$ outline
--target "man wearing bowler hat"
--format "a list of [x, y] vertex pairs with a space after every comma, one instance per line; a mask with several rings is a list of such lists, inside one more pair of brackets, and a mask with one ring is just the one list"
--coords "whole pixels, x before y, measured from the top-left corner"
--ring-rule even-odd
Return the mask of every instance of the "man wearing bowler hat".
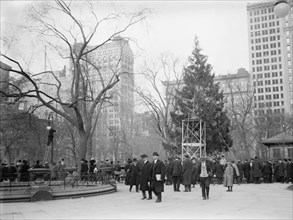
[[148, 196], [149, 196], [147, 200], [151, 200], [152, 198], [152, 192], [150, 186], [150, 178], [151, 164], [148, 160], [148, 156], [146, 154], [142, 154], [141, 157], [143, 161], [142, 167], [141, 170], [140, 187], [140, 189], [142, 192], [143, 197], [142, 200], [146, 199], [146, 191], [148, 191]]
[[153, 160], [151, 168], [151, 188], [154, 192], [157, 197], [156, 203], [157, 201], [157, 203], [162, 201], [162, 192], [164, 192], [164, 187], [165, 171], [165, 167], [164, 163], [160, 160], [158, 159], [159, 155], [157, 152], [153, 152]]

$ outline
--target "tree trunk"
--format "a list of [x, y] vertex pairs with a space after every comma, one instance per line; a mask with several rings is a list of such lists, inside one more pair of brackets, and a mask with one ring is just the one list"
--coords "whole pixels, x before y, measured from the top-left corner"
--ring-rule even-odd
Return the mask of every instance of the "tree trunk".
[[80, 161], [82, 160], [80, 159], [84, 159], [86, 158], [87, 148], [87, 143], [88, 141], [87, 136], [85, 131], [81, 129], [78, 130], [79, 134], [79, 152], [78, 159], [79, 157], [78, 167], [78, 171], [80, 171], [81, 165]]

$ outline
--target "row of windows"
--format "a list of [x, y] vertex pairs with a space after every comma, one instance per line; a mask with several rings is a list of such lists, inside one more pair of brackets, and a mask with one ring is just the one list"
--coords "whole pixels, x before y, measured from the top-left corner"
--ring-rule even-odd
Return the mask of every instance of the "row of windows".
[[[257, 10], [251, 11], [250, 12], [250, 16], [257, 16], [261, 14], [273, 13], [274, 11], [272, 7], [270, 8], [265, 8]], [[274, 14], [270, 15], [270, 18], [273, 19], [274, 19]]]
[[273, 102], [264, 102], [266, 103], [262, 102], [258, 103], [258, 106], [256, 102], [254, 105], [254, 107], [257, 108], [257, 107], [259, 108], [263, 108], [268, 107], [266, 108], [275, 107], [284, 106], [284, 102], [282, 101], [281, 103], [277, 101]]
[[[266, 57], [270, 55], [272, 56], [277, 55], [277, 50], [270, 50], [272, 51], [268, 51], [260, 52], [252, 53], [252, 58], [257, 57], [255, 58], [262, 57]], [[281, 61], [281, 57], [279, 57], [279, 61]], [[281, 50], [279, 50], [279, 55], [281, 52]]]
[[265, 110], [267, 111], [262, 110], [258, 110], [254, 111], [254, 114], [257, 115], [265, 115], [265, 113], [270, 114], [274, 114], [272, 113], [276, 114], [278, 114], [282, 113], [280, 112], [285, 113], [285, 111], [282, 107], [282, 109], [275, 109], [272, 111], [271, 109]]
[[[265, 88], [259, 88], [257, 89], [258, 93], [264, 93], [265, 90], [265, 93], [270, 93], [271, 91], [271, 87], [267, 87]], [[277, 92], [279, 91], [279, 87], [277, 86], [278, 87], [274, 87], [276, 86], [272, 87], [273, 92]], [[283, 91], [283, 87], [281, 85], [280, 89], [281, 93]], [[281, 98], [283, 98], [283, 94], [281, 94]], [[256, 91], [256, 89], [254, 89], [254, 94]]]
[[[264, 71], [268, 71], [270, 70], [270, 66], [264, 66], [264, 68], [261, 67], [263, 66], [259, 66], [255, 68], [255, 67], [252, 68], [252, 72], [255, 72], [256, 69], [256, 72], [260, 72], [264, 70]], [[278, 69], [278, 65], [277, 64], [275, 65], [271, 65], [271, 69], [273, 70], [277, 70]], [[279, 65], [279, 69], [282, 69], [282, 65], [280, 63]]]
[[275, 22], [271, 22], [259, 24], [251, 25], [250, 28], [252, 30], [254, 29], [255, 30], [263, 28], [261, 29], [267, 29], [269, 25], [269, 27], [275, 27], [276, 25], [279, 26], [279, 21], [276, 21], [276, 24]]
[[[264, 81], [257, 81], [257, 86], [263, 86], [263, 82], [265, 82], [265, 85], [271, 85], [271, 80], [266, 80]], [[280, 79], [280, 81], [277, 80], [279, 79], [273, 79], [272, 82], [273, 85], [275, 85], [279, 83], [280, 82], [281, 85], [283, 83], [283, 79]], [[256, 82], [253, 82], [253, 85], [256, 86]]]
[[[273, 157], [273, 158], [277, 159], [282, 158], [281, 153], [281, 149], [279, 148], [277, 149], [272, 149]], [[293, 158], [293, 148], [287, 148], [287, 154], [286, 158]]]
[[[277, 87], [279, 86], [273, 86], [275, 87], [265, 87], [264, 89], [265, 93], [271, 93], [271, 91], [276, 92], [280, 91], [279, 90], [279, 87], [281, 92], [283, 91], [283, 86]], [[263, 92], [263, 88], [258, 88], [262, 90], [258, 90], [260, 94], [261, 93]], [[254, 89], [254, 94], [256, 91], [256, 89]], [[272, 88], [272, 90], [270, 89]]]
[[[265, 95], [257, 95], [259, 96], [254, 96], [254, 101], [264, 101], [265, 99]], [[273, 99], [279, 99], [279, 94], [273, 94]], [[278, 102], [273, 102], [278, 104], [275, 105], [274, 103], [274, 106], [279, 106], [280, 104], [280, 102], [276, 101]], [[281, 101], [282, 107], [284, 105], [284, 101]], [[266, 100], [273, 100], [270, 98], [268, 99]]]
[[[269, 49], [269, 44], [270, 46], [271, 50], [272, 48], [276, 48], [277, 44], [279, 48], [280, 47], [281, 47], [280, 41], [278, 44], [274, 43], [268, 44], [263, 45], [263, 50], [265, 49]], [[256, 52], [258, 50], [262, 50], [262, 49], [261, 45], [256, 45], [255, 47], [253, 45], [251, 48], [252, 52], [254, 49], [255, 48]], [[290, 46], [288, 44], [287, 49], [288, 50], [290, 50]], [[281, 54], [281, 50], [279, 50], [279, 54]]]
[[275, 28], [273, 29], [265, 30], [252, 32], [250, 33], [252, 38], [253, 37], [255, 36], [256, 37], [258, 36], [271, 34], [280, 33], [280, 29], [279, 28]]
[[[256, 65], [254, 64], [258, 65], [263, 63], [262, 62], [265, 64], [269, 63], [273, 63], [278, 62], [278, 61], [277, 57], [272, 57], [271, 60], [268, 58], [262, 59], [264, 60], [260, 59], [252, 60], [252, 65]], [[281, 57], [279, 57], [279, 62], [281, 62]]]
[[[276, 36], [264, 37], [260, 38], [262, 37], [259, 38], [251, 39], [251, 44], [264, 42], [273, 41], [280, 40], [280, 35]], [[288, 37], [287, 39], [289, 39]]]

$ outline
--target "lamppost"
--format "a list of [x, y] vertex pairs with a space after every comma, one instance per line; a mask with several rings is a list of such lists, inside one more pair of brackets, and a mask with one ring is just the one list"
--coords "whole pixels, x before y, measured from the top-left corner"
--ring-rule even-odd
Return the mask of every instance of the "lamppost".
[[54, 130], [53, 127], [53, 112], [50, 112], [48, 116], [48, 124], [47, 128], [48, 132], [48, 138], [47, 145], [49, 146], [51, 143], [51, 155], [50, 157], [52, 158], [50, 160], [52, 165], [53, 162], [53, 151], [54, 147], [53, 149], [54, 140], [53, 142], [54, 138], [54, 132], [56, 132], [55, 128]]
[[290, 10], [290, 3], [289, 5], [288, 1], [284, 0], [277, 0], [274, 5], [274, 12], [277, 17], [282, 18], [286, 17], [288, 14]]

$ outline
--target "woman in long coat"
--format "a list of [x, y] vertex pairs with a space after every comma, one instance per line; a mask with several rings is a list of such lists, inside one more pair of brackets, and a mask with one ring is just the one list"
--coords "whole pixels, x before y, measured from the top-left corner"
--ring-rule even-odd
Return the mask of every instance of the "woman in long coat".
[[191, 188], [192, 172], [192, 162], [189, 158], [189, 155], [185, 155], [185, 160], [183, 162], [183, 168], [182, 166], [183, 174], [183, 179], [182, 183], [185, 187], [185, 192], [191, 192]]
[[228, 187], [228, 190], [226, 191], [231, 191], [232, 193], [233, 181], [233, 174], [234, 172], [231, 162], [229, 162], [228, 161], [227, 166], [225, 170], [224, 177], [224, 186], [227, 187]]

